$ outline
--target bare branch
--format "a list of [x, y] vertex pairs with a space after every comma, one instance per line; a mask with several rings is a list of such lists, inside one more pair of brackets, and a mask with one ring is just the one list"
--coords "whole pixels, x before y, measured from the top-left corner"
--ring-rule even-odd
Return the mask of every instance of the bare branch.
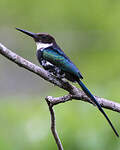
[[[30, 62], [16, 54], [10, 50], [8, 49], [0, 43], [0, 54], [1, 54], [5, 57], [12, 61], [21, 67], [22, 67], [36, 74], [46, 80], [69, 92], [70, 94], [70, 95], [66, 97], [65, 95], [65, 97], [66, 99], [62, 98], [64, 97], [58, 98], [57, 99], [57, 103], [65, 102], [67, 100], [65, 99], [69, 100], [73, 99], [78, 100], [79, 100], [91, 103], [91, 100], [87, 97], [85, 93], [69, 83], [69, 82], [62, 80], [58, 79], [54, 76], [51, 75], [46, 71], [42, 68]], [[120, 104], [112, 101], [106, 100], [108, 99], [101, 98], [96, 96], [97, 101], [99, 102], [102, 107], [118, 112], [120, 112]], [[71, 97], [72, 95], [72, 98]]]
[[61, 97], [57, 97], [55, 98], [51, 96], [47, 96], [47, 101], [49, 101], [52, 106], [56, 105], [60, 103], [64, 103], [68, 101], [72, 100], [72, 95], [69, 94]]
[[[87, 102], [88, 102], [94, 105], [88, 98], [86, 95], [87, 94], [81, 93], [81, 96], [79, 95], [80, 96], [74, 95], [69, 94], [61, 97], [56, 97], [48, 96], [47, 98], [49, 102], [50, 102], [52, 106], [56, 105], [60, 103], [64, 103], [71, 100], [81, 100]], [[115, 102], [113, 102], [109, 100], [102, 98], [101, 98], [97, 96], [95, 96], [95, 97], [99, 103], [103, 108], [105, 108], [118, 112], [120, 112], [120, 104]]]
[[55, 120], [55, 116], [53, 108], [53, 104], [52, 106], [50, 102], [49, 103], [49, 99], [47, 96], [45, 99], [48, 105], [51, 117], [51, 130], [57, 145], [58, 149], [59, 150], [63, 150], [63, 146], [62, 145], [59, 137], [56, 130], [56, 125], [54, 124], [56, 124]]
[[[46, 80], [69, 92], [69, 94], [61, 97], [54, 98], [51, 96], [46, 97], [46, 101], [48, 105], [51, 117], [51, 130], [55, 140], [58, 148], [59, 150], [63, 150], [63, 148], [60, 140], [56, 130], [55, 121], [55, 116], [53, 108], [54, 105], [58, 105], [57, 104], [66, 102], [72, 100], [72, 99], [84, 101], [93, 104], [86, 94], [82, 91], [77, 88], [69, 83], [69, 82], [62, 80], [56, 78], [55, 76], [51, 75], [46, 71], [40, 67], [30, 62], [16, 54], [10, 50], [8, 49], [0, 43], [0, 54], [12, 61], [21, 67], [22, 67], [36, 74]], [[98, 101], [101, 106], [108, 109], [118, 112], [120, 112], [120, 104], [115, 102], [110, 101], [106, 99], [95, 96], [97, 101]]]

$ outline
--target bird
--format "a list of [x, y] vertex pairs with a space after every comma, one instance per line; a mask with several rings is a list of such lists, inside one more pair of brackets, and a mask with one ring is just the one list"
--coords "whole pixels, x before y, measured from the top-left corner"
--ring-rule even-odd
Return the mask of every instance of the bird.
[[64, 52], [58, 45], [54, 37], [47, 33], [34, 33], [23, 29], [17, 28], [15, 29], [33, 38], [36, 44], [37, 48], [36, 55], [39, 62], [42, 67], [51, 74], [55, 75], [58, 78], [62, 79], [64, 78], [72, 82], [77, 82], [81, 88], [84, 92], [97, 107], [106, 119], [117, 137], [119, 137], [119, 135], [112, 123], [105, 112], [104, 111], [98, 101], [97, 101], [95, 97], [89, 90], [81, 80], [83, 79], [83, 77], [81, 73], [77, 67], [76, 66]]

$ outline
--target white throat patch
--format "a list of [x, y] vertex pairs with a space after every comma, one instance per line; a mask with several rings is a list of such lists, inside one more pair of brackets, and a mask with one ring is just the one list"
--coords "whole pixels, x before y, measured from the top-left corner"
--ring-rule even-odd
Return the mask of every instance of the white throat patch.
[[43, 43], [36, 42], [37, 50], [41, 49], [39, 50], [41, 50], [45, 48], [49, 47], [53, 45], [51, 42], [51, 44], [45, 43], [47, 44]]

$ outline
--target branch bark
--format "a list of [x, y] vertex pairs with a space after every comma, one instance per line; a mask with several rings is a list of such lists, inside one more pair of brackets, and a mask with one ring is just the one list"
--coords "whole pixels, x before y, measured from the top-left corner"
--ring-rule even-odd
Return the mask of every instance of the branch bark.
[[[78, 100], [79, 100], [91, 103], [92, 104], [90, 100], [84, 93], [84, 92], [77, 88], [73, 85], [66, 81], [62, 80], [59, 79], [54, 76], [51, 75], [46, 71], [42, 68], [34, 64], [18, 55], [13, 52], [0, 43], [0, 54], [7, 58], [21, 67], [22, 67], [36, 74], [42, 78], [63, 89], [67, 91], [68, 91], [71, 96], [69, 100], [73, 99]], [[97, 96], [96, 97], [97, 101], [99, 102], [102, 107], [118, 112], [120, 112], [120, 104], [103, 98], [101, 98]], [[62, 96], [61, 98], [57, 98], [57, 103], [61, 103], [62, 101]]]
[[50, 113], [51, 119], [51, 129], [52, 133], [57, 145], [58, 149], [59, 150], [63, 150], [63, 147], [57, 132], [56, 129], [56, 125], [54, 124], [56, 124], [55, 120], [55, 116], [52, 103], [49, 101], [49, 97], [46, 97], [45, 99], [48, 105]]
[[[55, 123], [55, 116], [53, 108], [53, 106], [59, 104], [59, 103], [63, 103], [69, 101], [73, 99], [75, 100], [79, 100], [87, 102], [91, 104], [93, 104], [86, 94], [82, 91], [77, 88], [68, 82], [57, 78], [54, 76], [50, 74], [46, 71], [40, 67], [32, 63], [18, 55], [13, 52], [4, 46], [0, 43], [0, 54], [2, 55], [8, 59], [15, 63], [21, 67], [30, 71], [36, 74], [45, 80], [46, 80], [51, 83], [69, 92], [69, 94], [61, 97], [54, 98], [51, 96], [46, 97], [46, 101], [49, 107], [49, 109], [51, 116], [51, 130], [57, 145], [59, 150], [63, 150], [63, 148], [60, 140], [56, 130]], [[113, 111], [120, 112], [120, 104], [106, 99], [95, 96], [96, 99], [102, 107], [109, 109]]]

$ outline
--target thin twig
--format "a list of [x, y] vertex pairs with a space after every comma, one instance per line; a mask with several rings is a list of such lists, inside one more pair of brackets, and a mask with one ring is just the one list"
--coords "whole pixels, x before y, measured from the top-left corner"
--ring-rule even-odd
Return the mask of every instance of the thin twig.
[[53, 104], [52, 106], [51, 103], [49, 101], [49, 97], [46, 97], [45, 99], [48, 105], [50, 113], [51, 119], [51, 130], [57, 145], [58, 149], [59, 150], [63, 150], [63, 146], [62, 145], [59, 137], [56, 130], [56, 127], [55, 122], [56, 124], [55, 120], [55, 116], [53, 108]]

